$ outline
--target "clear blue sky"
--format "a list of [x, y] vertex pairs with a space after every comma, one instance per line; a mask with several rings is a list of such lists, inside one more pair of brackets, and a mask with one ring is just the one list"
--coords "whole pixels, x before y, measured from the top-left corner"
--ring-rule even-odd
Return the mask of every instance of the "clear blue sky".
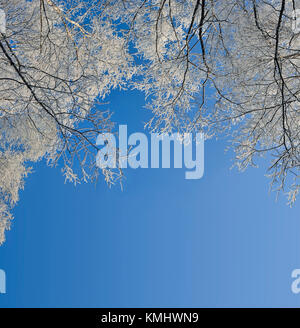
[[[109, 189], [101, 179], [97, 186], [91, 184], [75, 186], [65, 183], [59, 168], [53, 169], [46, 167], [44, 163], [35, 166], [35, 173], [29, 176], [19, 204], [15, 209], [15, 219], [4, 246], [0, 247], [0, 268], [7, 272], [7, 295], [0, 295], [0, 307], [165, 307], [300, 306], [300, 295], [291, 294], [291, 270], [300, 267], [300, 202], [292, 209], [285, 205], [286, 200], [283, 196], [276, 202], [274, 193], [268, 194], [268, 179], [264, 176], [265, 168], [248, 170], [244, 174], [230, 169], [232, 154], [224, 154], [225, 141], [210, 140], [205, 143], [205, 172], [202, 180], [184, 180], [184, 170], [172, 169], [127, 169], [123, 192], [118, 185]], [[143, 131], [143, 123], [150, 116], [143, 108], [144, 100], [142, 94], [131, 92], [126, 94], [113, 92], [110, 107], [115, 113], [114, 117], [118, 124], [128, 124], [129, 132]]]

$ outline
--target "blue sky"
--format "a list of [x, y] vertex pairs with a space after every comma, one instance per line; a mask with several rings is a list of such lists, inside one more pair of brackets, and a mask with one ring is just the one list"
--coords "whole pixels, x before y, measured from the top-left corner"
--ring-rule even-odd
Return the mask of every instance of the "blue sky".
[[[233, 154], [224, 152], [226, 140], [210, 140], [205, 143], [205, 176], [199, 180], [184, 180], [184, 169], [126, 169], [123, 192], [118, 185], [108, 188], [102, 179], [98, 184], [84, 184], [76, 186], [65, 184], [59, 168], [52, 169], [41, 163], [35, 166], [35, 173], [29, 176], [19, 204], [14, 210], [15, 218], [11, 231], [7, 233], [7, 241], [0, 249], [0, 269], [5, 269], [7, 276], [7, 295], [0, 294], [0, 307], [243, 307], [247, 306], [264, 307], [296, 307], [300, 305], [300, 296], [291, 292], [291, 271], [300, 267], [300, 231], [299, 202], [291, 209], [286, 204], [286, 199], [282, 197], [276, 202], [274, 193], [268, 194], [269, 181], [265, 176], [266, 162], [258, 169], [249, 169], [243, 174], [231, 169]], [[110, 108], [115, 112], [114, 119], [119, 124], [128, 124], [128, 132], [143, 132], [143, 124], [150, 115], [143, 109], [144, 99], [140, 93], [134, 92], [125, 93], [112, 92]]]

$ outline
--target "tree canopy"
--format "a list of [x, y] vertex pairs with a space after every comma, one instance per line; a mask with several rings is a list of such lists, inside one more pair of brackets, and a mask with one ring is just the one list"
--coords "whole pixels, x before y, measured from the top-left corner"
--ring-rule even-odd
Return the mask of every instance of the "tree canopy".
[[[114, 131], [110, 113], [101, 106], [113, 89], [135, 89], [145, 93], [146, 107], [154, 114], [146, 126], [156, 132], [203, 132], [207, 138], [220, 135], [230, 135], [236, 154], [236, 162], [241, 170], [256, 164], [258, 157], [265, 156], [270, 162], [268, 171], [275, 190], [287, 190], [290, 204], [294, 202], [299, 191], [300, 141], [299, 82], [300, 48], [300, 34], [297, 28], [296, 6], [293, 0], [127, 0], [0, 0], [0, 7], [6, 14], [6, 33], [0, 33], [0, 242], [4, 242], [4, 231], [10, 227], [11, 209], [19, 199], [19, 192], [24, 186], [24, 180], [30, 171], [30, 163], [46, 158], [50, 166], [60, 162], [66, 179], [73, 182], [86, 181], [97, 178], [98, 171], [95, 167], [96, 137], [99, 133]], [[102, 169], [108, 184], [120, 177], [121, 172]], [[79, 171], [74, 171], [74, 162], [79, 162]]]

